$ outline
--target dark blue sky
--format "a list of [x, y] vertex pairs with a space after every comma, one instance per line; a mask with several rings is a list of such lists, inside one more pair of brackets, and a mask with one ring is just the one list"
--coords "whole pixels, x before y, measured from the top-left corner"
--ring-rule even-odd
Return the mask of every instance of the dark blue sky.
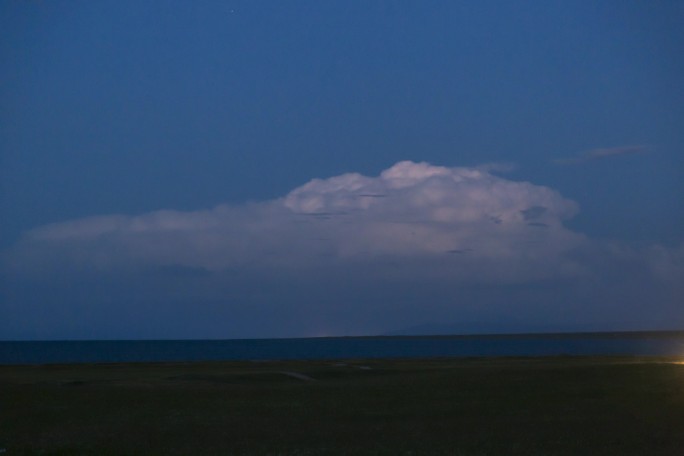
[[[521, 322], [511, 329], [684, 325], [680, 279], [684, 279], [684, 8], [682, 2], [441, 1], [140, 1], [4, 2], [1, 6], [0, 126], [4, 300], [5, 338], [100, 337], [237, 337], [379, 332], [416, 323], [474, 321], [484, 330], [505, 321]], [[292, 252], [271, 240], [294, 245], [303, 231], [286, 228], [295, 214], [348, 210], [364, 212], [351, 222], [333, 217], [307, 234], [326, 243], [327, 263], [303, 266], [296, 280], [282, 279], [309, 247]], [[548, 242], [565, 247], [509, 253], [537, 236], [511, 229], [502, 234], [476, 224], [482, 238], [471, 237], [473, 215], [506, 226], [508, 213], [548, 231]], [[515, 270], [560, 269], [552, 275], [465, 274], [430, 255], [447, 244], [447, 232], [454, 251], [483, 252], [466, 270], [492, 270], [490, 263]], [[378, 246], [374, 230], [388, 223], [426, 223], [414, 250], [402, 251], [406, 233], [396, 234], [396, 245]], [[313, 179], [324, 179], [355, 172], [376, 181], [342, 179], [283, 206], [281, 198]], [[401, 287], [386, 277], [365, 283], [353, 271], [372, 266], [402, 269]], [[374, 205], [344, 203], [347, 192], [382, 192]], [[643, 291], [628, 302], [609, 288], [626, 281]], [[203, 285], [180, 286], [174, 275], [193, 273], [210, 276]], [[486, 174], [481, 182], [452, 187], [476, 168]], [[413, 163], [383, 180], [378, 174], [407, 159]], [[162, 221], [139, 222], [161, 208], [173, 213]], [[165, 256], [142, 251], [166, 238]], [[650, 321], [637, 301], [657, 300]], [[422, 162], [459, 171], [449, 174], [417, 167]], [[526, 220], [532, 207], [543, 207], [544, 221]], [[79, 219], [111, 215], [94, 228]], [[417, 179], [407, 188], [391, 180], [400, 175]], [[404, 278], [441, 269], [409, 286]], [[181, 222], [182, 240], [164, 237]], [[181, 287], [169, 304], [168, 283]], [[493, 252], [467, 245], [502, 245]], [[426, 288], [433, 307], [421, 308]], [[142, 222], [150, 239], [137, 239]], [[314, 278], [310, 267], [333, 275]], [[230, 216], [214, 209], [218, 204], [230, 208]], [[82, 230], [99, 233], [84, 241]], [[187, 330], [188, 314], [198, 320]], [[547, 197], [547, 189], [565, 200]]]

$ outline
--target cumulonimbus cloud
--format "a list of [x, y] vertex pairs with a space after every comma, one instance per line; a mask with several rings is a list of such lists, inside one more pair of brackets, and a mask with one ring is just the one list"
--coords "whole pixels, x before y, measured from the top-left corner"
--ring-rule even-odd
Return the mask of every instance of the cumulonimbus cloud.
[[241, 205], [221, 205], [209, 210], [186, 212], [163, 210], [135, 216], [119, 215], [98, 216], [43, 226], [27, 232], [11, 254], [11, 263], [21, 270], [62, 267], [69, 265], [102, 270], [140, 266], [181, 266], [217, 271], [235, 268], [291, 270], [364, 263], [411, 265], [426, 274], [436, 274], [458, 280], [515, 281], [578, 273], [580, 267], [570, 259], [572, 251], [585, 242], [585, 237], [564, 227], [563, 222], [577, 214], [578, 205], [547, 187], [509, 180], [491, 173], [485, 168], [452, 168], [402, 161], [372, 177], [351, 173], [324, 179], [314, 179], [278, 199]]

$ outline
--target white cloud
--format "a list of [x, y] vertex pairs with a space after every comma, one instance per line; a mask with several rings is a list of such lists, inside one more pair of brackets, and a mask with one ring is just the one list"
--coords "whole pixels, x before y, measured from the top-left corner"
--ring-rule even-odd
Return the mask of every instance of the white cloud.
[[583, 236], [566, 229], [562, 222], [577, 213], [577, 205], [549, 188], [498, 177], [481, 168], [449, 168], [403, 161], [373, 177], [353, 173], [311, 181], [276, 200], [237, 206], [222, 205], [206, 211], [185, 212], [165, 210], [135, 216], [115, 215], [92, 217], [39, 227], [27, 233], [14, 253], [14, 263], [25, 268], [63, 267], [68, 264], [97, 269], [122, 268], [144, 265], [180, 265], [218, 271], [229, 268], [280, 269], [289, 270], [352, 263], [404, 264], [404, 273], [432, 274], [457, 280], [494, 281], [518, 281], [578, 273], [580, 268], [565, 255], [583, 243]]
[[[71, 337], [75, 334], [114, 334], [119, 337], [208, 337], [258, 337], [315, 335], [324, 330], [331, 334], [373, 334], [419, 323], [479, 321], [486, 325], [518, 320], [526, 328], [564, 329], [666, 328], [683, 321], [684, 245], [675, 248], [656, 245], [636, 248], [617, 242], [590, 239], [563, 226], [578, 211], [577, 205], [550, 188], [502, 178], [483, 168], [444, 168], [423, 163], [401, 162], [373, 177], [353, 173], [310, 181], [278, 199], [241, 205], [221, 205], [209, 210], [187, 212], [164, 210], [135, 216], [111, 215], [86, 218], [35, 228], [6, 254], [2, 273], [9, 283], [6, 302], [0, 304], [0, 330], [15, 337]], [[49, 322], [56, 312], [62, 316], [53, 323]]]

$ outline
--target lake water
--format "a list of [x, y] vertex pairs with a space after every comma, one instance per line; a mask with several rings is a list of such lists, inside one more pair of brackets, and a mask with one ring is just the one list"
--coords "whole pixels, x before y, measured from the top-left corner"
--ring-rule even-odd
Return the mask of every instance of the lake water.
[[33, 364], [101, 362], [138, 362], [236, 360], [387, 358], [486, 356], [610, 355], [684, 355], [684, 332], [655, 333], [615, 333], [485, 336], [447, 336], [267, 339], [223, 340], [105, 341], [56, 341], [22, 342], [8, 341], [0, 342], [0, 364]]

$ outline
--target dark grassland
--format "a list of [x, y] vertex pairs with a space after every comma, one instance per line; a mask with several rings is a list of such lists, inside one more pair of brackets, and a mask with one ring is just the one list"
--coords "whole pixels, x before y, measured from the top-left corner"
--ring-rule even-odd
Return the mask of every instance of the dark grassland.
[[0, 446], [6, 455], [260, 455], [368, 454], [527, 455], [684, 455], [684, 366], [671, 357], [557, 357], [553, 358], [473, 358], [413, 360], [390, 360], [178, 363], [21, 366], [0, 366]]

